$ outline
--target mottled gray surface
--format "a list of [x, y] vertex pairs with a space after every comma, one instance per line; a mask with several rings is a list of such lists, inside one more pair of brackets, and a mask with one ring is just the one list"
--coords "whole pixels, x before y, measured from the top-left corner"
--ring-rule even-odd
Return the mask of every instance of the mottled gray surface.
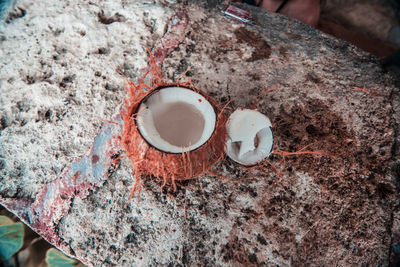
[[[398, 211], [399, 150], [395, 143], [398, 139], [399, 105], [399, 91], [391, 74], [383, 71], [376, 59], [346, 43], [327, 36], [314, 29], [281, 16], [258, 12], [254, 7], [253, 25], [242, 25], [222, 16], [210, 1], [203, 7], [169, 1], [142, 1], [130, 3], [113, 1], [98, 3], [63, 4], [50, 1], [27, 1], [22, 4], [27, 12], [26, 16], [15, 20], [1, 29], [0, 70], [0, 190], [1, 202], [26, 221], [25, 206], [33, 202], [45, 184], [56, 181], [69, 164], [88, 152], [101, 127], [101, 119], [111, 119], [119, 112], [125, 93], [122, 88], [124, 80], [115, 70], [120, 69], [133, 80], [148, 63], [147, 48], [159, 47], [171, 31], [166, 27], [176, 10], [185, 10], [190, 21], [185, 31], [176, 35], [181, 44], [163, 61], [162, 70], [169, 79], [192, 78], [194, 85], [208, 93], [222, 105], [231, 100], [227, 114], [239, 107], [255, 108], [270, 117], [274, 127], [274, 150], [297, 151], [310, 144], [308, 149], [329, 152], [332, 156], [298, 155], [284, 158], [274, 154], [269, 161], [282, 172], [282, 177], [267, 164], [265, 169], [258, 168], [248, 171], [229, 160], [219, 163], [213, 171], [235, 181], [247, 174], [236, 189], [235, 182], [208, 175], [181, 184], [176, 192], [162, 191], [155, 178], [145, 177], [139, 203], [129, 200], [129, 188], [134, 182], [128, 160], [122, 158], [120, 168], [84, 197], [74, 197], [67, 211], [58, 222], [55, 233], [63, 240], [58, 247], [89, 264], [108, 266], [131, 266], [168, 265], [173, 266], [304, 265], [313, 266], [388, 265], [395, 262], [396, 252], [392, 243], [397, 242], [399, 222]], [[99, 23], [98, 14], [102, 9], [108, 17], [118, 13], [124, 18], [110, 24]], [[271, 92], [264, 91], [278, 84], [277, 88]]]

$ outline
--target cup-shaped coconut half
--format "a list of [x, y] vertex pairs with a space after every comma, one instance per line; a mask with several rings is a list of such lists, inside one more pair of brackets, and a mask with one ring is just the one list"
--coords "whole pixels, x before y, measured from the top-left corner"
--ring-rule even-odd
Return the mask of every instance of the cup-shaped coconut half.
[[194, 150], [205, 144], [211, 138], [216, 126], [217, 116], [214, 108], [208, 100], [201, 94], [188, 88], [178, 87], [166, 87], [154, 91], [145, 98], [138, 107], [136, 122], [139, 131], [143, 138], [153, 147], [161, 151], [169, 153], [180, 153]]

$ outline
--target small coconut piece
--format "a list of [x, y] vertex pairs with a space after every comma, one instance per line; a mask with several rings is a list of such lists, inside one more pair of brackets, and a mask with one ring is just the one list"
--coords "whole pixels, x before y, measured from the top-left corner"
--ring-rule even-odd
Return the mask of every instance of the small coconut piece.
[[271, 123], [268, 117], [261, 113], [255, 110], [241, 108], [234, 111], [229, 118], [227, 125], [227, 129], [228, 137], [226, 145], [227, 155], [233, 160], [244, 165], [252, 165], [256, 164], [270, 155], [273, 143], [273, 137], [271, 129]]

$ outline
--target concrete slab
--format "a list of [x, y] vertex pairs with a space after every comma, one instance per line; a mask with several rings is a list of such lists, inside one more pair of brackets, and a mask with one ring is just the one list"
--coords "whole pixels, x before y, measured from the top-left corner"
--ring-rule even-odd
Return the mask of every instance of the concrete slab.
[[[25, 16], [14, 19], [0, 29], [0, 202], [46, 239], [68, 254], [91, 266], [144, 266], [155, 265], [178, 266], [298, 265], [317, 266], [386, 265], [395, 262], [398, 215], [399, 150], [398, 146], [399, 98], [398, 78], [382, 70], [377, 59], [344, 42], [282, 16], [269, 14], [242, 5], [253, 13], [252, 25], [245, 25], [222, 16], [215, 1], [188, 4], [183, 1], [142, 1], [64, 2], [25, 0], [18, 5], [26, 11]], [[260, 167], [248, 170], [229, 160], [218, 163], [212, 171], [220, 176], [205, 175], [179, 184], [178, 191], [162, 190], [155, 177], [142, 177], [144, 185], [139, 202], [130, 199], [129, 187], [133, 185], [132, 167], [126, 157], [112, 164], [112, 159], [125, 155], [118, 142], [119, 126], [105, 120], [118, 122], [124, 95], [124, 78], [115, 70], [120, 69], [130, 80], [137, 80], [149, 62], [147, 48], [153, 52], [169, 80], [192, 78], [195, 85], [212, 96], [222, 105], [230, 101], [227, 114], [239, 107], [256, 108], [270, 118], [274, 127], [274, 155]], [[280, 151], [298, 151], [307, 146], [307, 150], [328, 152], [330, 156], [311, 154], [281, 156]]]

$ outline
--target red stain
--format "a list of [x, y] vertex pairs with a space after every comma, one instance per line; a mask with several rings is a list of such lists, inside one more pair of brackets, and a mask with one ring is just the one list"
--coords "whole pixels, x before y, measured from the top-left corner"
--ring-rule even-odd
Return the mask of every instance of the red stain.
[[198, 101], [201, 103], [202, 101], [199, 97]]
[[166, 49], [162, 48], [157, 48], [155, 52], [154, 51], [154, 56], [157, 60], [161, 62], [162, 61], [163, 61], [166, 56], [167, 52], [166, 53]]
[[72, 177], [72, 179], [74, 182], [75, 184], [75, 182], [79, 177], [81, 175], [81, 171], [77, 171]]
[[164, 41], [164, 47], [168, 49], [175, 49], [179, 44], [179, 40], [173, 39], [168, 39]]
[[92, 160], [92, 164], [96, 164], [99, 160], [99, 156], [95, 154], [92, 156], [91, 162]]
[[161, 44], [153, 53], [157, 63], [162, 63], [168, 54], [169, 54], [177, 48], [179, 44], [183, 41], [186, 34], [186, 30], [189, 23], [189, 18], [186, 12], [182, 11], [179, 11], [170, 18], [168, 25], [169, 30], [165, 34]]

